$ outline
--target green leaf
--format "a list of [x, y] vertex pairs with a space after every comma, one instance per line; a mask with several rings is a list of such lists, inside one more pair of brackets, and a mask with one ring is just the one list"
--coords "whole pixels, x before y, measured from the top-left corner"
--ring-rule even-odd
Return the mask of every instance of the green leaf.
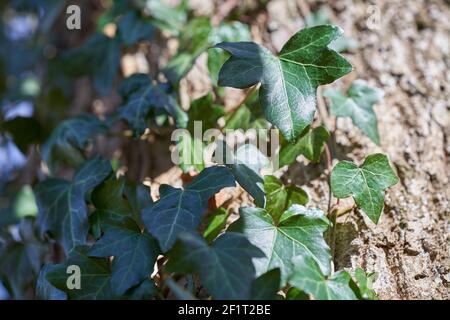
[[282, 182], [274, 176], [269, 175], [264, 177], [264, 189], [266, 196], [266, 203], [265, 207], [266, 211], [270, 213], [274, 221], [278, 222], [283, 213], [294, 204], [306, 205], [308, 201], [308, 196], [304, 190], [294, 185], [284, 186]]
[[282, 146], [280, 150], [279, 159], [279, 163], [280, 167], [285, 165], [289, 165], [293, 163], [299, 155], [303, 155], [310, 161], [318, 163], [320, 160], [321, 155], [324, 149], [324, 145], [329, 138], [330, 134], [324, 126], [320, 126], [311, 130], [307, 130], [305, 134], [303, 134], [293, 143], [286, 142]]
[[380, 143], [380, 139], [377, 124], [377, 120], [376, 115], [373, 109], [373, 105], [381, 100], [384, 94], [382, 90], [368, 85], [366, 81], [362, 80], [356, 80], [351, 85], [346, 95], [337, 90], [329, 89], [324, 92], [324, 96], [331, 100], [331, 113], [338, 117], [350, 117], [355, 125], [359, 128], [374, 142], [379, 145]]
[[125, 120], [132, 128], [136, 137], [141, 136], [148, 126], [148, 120], [151, 110], [155, 116], [162, 113], [172, 116], [175, 120], [178, 126], [182, 127], [186, 127], [187, 117], [185, 113], [178, 104], [174, 96], [167, 92], [164, 85], [160, 84], [152, 84], [151, 79], [147, 76], [140, 74], [136, 74], [124, 80], [119, 91], [123, 96], [125, 103], [118, 109], [119, 117]]
[[26, 154], [30, 145], [41, 141], [43, 133], [43, 129], [41, 125], [35, 118], [25, 117], [21, 117], [19, 116], [7, 121], [0, 121], [0, 132], [8, 132], [13, 138], [14, 142], [23, 153]]
[[117, 295], [122, 295], [129, 289], [141, 282], [151, 274], [158, 255], [160, 251], [157, 243], [155, 239], [145, 232], [141, 232], [138, 226], [134, 221], [127, 219], [122, 223], [108, 224], [104, 226], [105, 231], [104, 235], [100, 238], [88, 252], [88, 256], [101, 257], [114, 257], [112, 265], [111, 284], [113, 292]]
[[130, 11], [123, 16], [120, 20], [118, 24], [118, 30], [120, 34], [122, 40], [125, 45], [130, 46], [142, 40], [148, 40], [152, 38], [155, 32], [155, 29], [148, 18], [141, 17], [139, 13], [135, 11]]
[[175, 36], [177, 36], [182, 32], [187, 20], [187, 7], [185, 1], [181, 1], [181, 3], [177, 6], [171, 6], [167, 4], [163, 1], [157, 0], [148, 0], [142, 2], [143, 9], [149, 12], [153, 19], [153, 24], [161, 29], [169, 32]]
[[39, 272], [40, 266], [40, 262], [43, 258], [45, 252], [43, 246], [37, 243], [31, 242], [24, 243], [18, 242], [11, 242], [2, 250], [0, 249], [0, 279], [8, 290], [12, 298], [17, 299], [27, 299], [27, 291], [34, 283]]
[[261, 153], [255, 145], [251, 144], [245, 144], [239, 147], [233, 155], [232, 151], [224, 141], [218, 141], [216, 152], [221, 150], [222, 154], [220, 155], [216, 155], [216, 160], [219, 160], [219, 163], [225, 164], [241, 187], [249, 193], [254, 199], [256, 204], [261, 207], [264, 207], [265, 203], [265, 195], [263, 185], [264, 181], [260, 174], [261, 169], [266, 168], [270, 165], [269, 161], [266, 156]]
[[158, 239], [162, 251], [165, 252], [171, 248], [175, 242], [179, 234], [186, 231], [194, 231], [200, 223], [202, 217], [208, 206], [208, 199], [225, 187], [230, 187], [235, 186], [234, 178], [226, 167], [215, 167], [205, 168], [184, 190], [171, 187], [167, 185], [162, 185], [160, 189], [161, 198], [152, 205], [145, 208], [142, 213], [142, 219], [146, 227], [154, 237]]
[[373, 289], [373, 283], [377, 277], [377, 273], [370, 273], [366, 274], [366, 272], [361, 268], [357, 268], [354, 273], [354, 277], [356, 281], [352, 280], [350, 284], [358, 299], [375, 300], [379, 299], [378, 298], [376, 293]]
[[263, 274], [253, 281], [251, 292], [251, 296], [253, 300], [273, 300], [277, 299], [277, 293], [280, 289], [281, 277], [280, 269], [276, 268], [278, 269], [273, 269]]
[[274, 56], [266, 49], [252, 42], [224, 42], [216, 45], [216, 47], [228, 51], [232, 56], [223, 66], [219, 74], [219, 85], [240, 88], [246, 88], [261, 82], [260, 98], [267, 120], [277, 126], [288, 141], [293, 141], [312, 122], [316, 107], [316, 91], [318, 86], [330, 83], [350, 72], [353, 68], [342, 56], [327, 47], [330, 42], [342, 34], [342, 30], [336, 26], [327, 25], [303, 29], [295, 34], [283, 47], [278, 57]]
[[279, 268], [281, 272], [281, 282], [284, 286], [292, 271], [292, 258], [302, 253], [306, 252], [311, 253], [325, 273], [330, 271], [330, 250], [323, 238], [323, 234], [327, 229], [329, 225], [328, 221], [320, 210], [314, 209], [306, 209], [304, 206], [294, 205], [280, 217], [280, 223], [276, 223], [267, 211], [263, 209], [247, 207], [240, 210], [240, 219], [230, 226], [229, 230], [241, 232], [245, 234], [252, 244], [256, 246], [262, 250], [266, 257], [255, 259], [254, 263], [258, 276], [275, 268]]
[[18, 223], [22, 219], [28, 217], [37, 217], [38, 210], [34, 193], [32, 189], [29, 185], [24, 185], [18, 192], [14, 197], [10, 206], [4, 209], [5, 211], [0, 213], [0, 227], [14, 224]]
[[293, 258], [294, 270], [289, 280], [289, 283], [299, 289], [313, 296], [317, 300], [356, 300], [356, 297], [350, 287], [351, 276], [345, 271], [340, 271], [332, 275], [324, 274], [314, 258], [313, 258], [308, 254], [302, 254]]
[[212, 213], [207, 222], [207, 226], [204, 232], [203, 231], [203, 236], [210, 244], [225, 228], [227, 219], [230, 213], [225, 209], [223, 208], [219, 208], [214, 212]]
[[106, 127], [97, 117], [91, 114], [84, 113], [64, 121], [55, 128], [51, 135], [42, 147], [41, 152], [42, 158], [47, 164], [51, 171], [54, 171], [60, 161], [76, 167], [84, 161], [84, 151], [90, 139], [91, 139], [96, 135], [105, 131]]
[[[56, 288], [66, 293], [71, 300], [101, 300], [112, 299], [116, 297], [112, 293], [112, 288], [110, 282], [110, 271], [108, 259], [98, 258], [93, 258], [88, 256], [89, 247], [85, 246], [78, 246], [73, 248], [69, 254], [68, 260], [64, 263], [55, 265], [52, 269], [47, 272], [46, 279]], [[81, 289], [69, 289], [67, 285], [71, 273], [67, 273], [67, 268], [72, 265], [78, 266], [80, 269], [80, 279]]]
[[378, 223], [384, 204], [384, 190], [398, 183], [398, 178], [389, 163], [387, 156], [382, 154], [372, 154], [367, 157], [362, 165], [359, 168], [355, 163], [347, 161], [340, 161], [333, 169], [331, 175], [331, 186], [333, 194], [336, 198], [345, 198], [349, 196], [353, 197], [358, 207], [364, 211], [374, 223]]
[[47, 274], [52, 271], [58, 270], [58, 266], [50, 264], [45, 264], [42, 268], [39, 274], [36, 285], [36, 295], [38, 299], [43, 300], [67, 300], [67, 294], [64, 292], [54, 287], [46, 278]]
[[157, 291], [157, 288], [153, 280], [148, 279], [144, 279], [140, 284], [133, 288], [127, 291], [127, 293], [122, 297], [129, 300], [148, 300], [152, 298], [156, 295]]
[[109, 94], [114, 80], [118, 71], [120, 62], [120, 42], [118, 38], [110, 38], [100, 33], [96, 33], [79, 47], [69, 50], [63, 53], [61, 57], [61, 68], [70, 76], [90, 75], [93, 81], [94, 86], [99, 93], [104, 96]]
[[210, 248], [205, 240], [196, 234], [184, 233], [180, 235], [179, 240], [170, 252], [167, 267], [167, 271], [183, 274], [188, 274], [198, 272], [202, 283], [210, 294], [217, 299], [248, 299], [250, 296], [252, 283], [255, 278], [255, 270], [251, 262], [251, 258], [263, 256], [262, 252], [251, 244], [243, 235], [235, 233], [227, 232], [216, 239]]
[[99, 238], [105, 224], [113, 222], [120, 222], [127, 218], [131, 218], [142, 226], [140, 215], [142, 208], [152, 203], [149, 188], [143, 185], [135, 185], [126, 181], [124, 177], [118, 178], [112, 176], [94, 189], [91, 195], [91, 201], [97, 210], [89, 216], [89, 220], [94, 237]]
[[41, 233], [49, 231], [58, 241], [63, 247], [66, 253], [76, 246], [85, 244], [88, 231], [88, 213], [85, 201], [85, 194], [99, 184], [111, 174], [111, 167], [109, 162], [98, 157], [94, 157], [83, 164], [76, 172], [72, 182], [61, 179], [55, 178], [48, 179], [38, 184], [35, 190], [36, 199], [39, 210], [38, 221]]
[[170, 278], [169, 278], [164, 282], [178, 300], [196, 300], [196, 298], [188, 291], [184, 288], [182, 287], [172, 279]]

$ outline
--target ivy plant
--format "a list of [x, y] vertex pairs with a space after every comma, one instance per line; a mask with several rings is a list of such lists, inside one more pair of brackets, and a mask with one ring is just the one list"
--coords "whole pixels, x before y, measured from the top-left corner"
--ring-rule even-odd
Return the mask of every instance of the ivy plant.
[[[35, 153], [42, 163], [33, 183], [29, 182], [11, 203], [0, 210], [0, 280], [13, 298], [23, 298], [31, 287], [39, 299], [194, 299], [376, 299], [373, 270], [350, 270], [335, 264], [335, 235], [339, 221], [339, 199], [353, 197], [356, 206], [349, 214], [360, 208], [375, 224], [381, 220], [386, 190], [397, 183], [398, 179], [385, 154], [369, 154], [361, 165], [348, 160], [338, 161], [335, 141], [330, 141], [337, 133], [327, 127], [325, 119], [315, 117], [318, 86], [330, 84], [351, 72], [353, 68], [348, 59], [334, 50], [332, 44], [343, 35], [343, 30], [334, 25], [311, 22], [292, 36], [277, 54], [251, 40], [250, 27], [243, 22], [224, 19], [212, 23], [210, 19], [193, 15], [185, 1], [173, 8], [160, 1], [114, 2], [101, 16], [90, 37], [76, 47], [58, 52], [48, 67], [49, 72], [61, 71], [43, 92], [66, 92], [57, 86], [87, 75], [97, 100], [112, 92], [119, 102], [117, 109], [101, 115], [86, 113], [60, 118], [43, 140], [17, 141], [21, 146], [36, 145]], [[312, 180], [300, 187], [282, 170], [268, 171], [270, 160], [253, 145], [247, 143], [232, 151], [219, 138], [213, 164], [203, 162], [203, 154], [191, 155], [191, 146], [207, 143], [191, 137], [175, 142], [181, 156], [201, 158], [199, 163], [181, 162], [182, 181], [177, 185], [161, 184], [157, 190], [132, 177], [110, 153], [102, 151], [102, 142], [116, 136], [118, 130], [132, 130], [132, 135], [119, 135], [134, 147], [138, 141], [150, 141], [149, 132], [158, 136], [162, 127], [171, 131], [179, 128], [193, 134], [195, 122], [201, 122], [204, 129], [218, 130], [276, 128], [281, 135], [281, 147], [276, 152], [281, 167], [292, 166], [301, 156], [317, 168], [327, 168], [322, 172], [328, 178], [330, 194], [323, 199], [328, 207], [311, 204], [308, 189]], [[331, 117], [348, 117], [377, 144], [381, 144], [373, 104], [381, 100], [382, 90], [370, 87], [365, 81], [357, 80], [351, 84], [346, 95], [332, 88], [325, 91]], [[160, 60], [149, 73], [136, 73], [123, 78], [119, 73], [121, 53], [134, 53], [146, 41], [157, 47], [157, 38], [177, 40], [179, 45], [171, 57]], [[207, 56], [207, 68], [214, 90], [194, 100], [183, 104], [179, 95], [181, 82], [203, 53]], [[224, 107], [224, 86], [248, 90], [244, 100], [231, 111]], [[249, 205], [230, 206], [230, 199], [220, 201], [224, 194], [236, 191], [250, 195]], [[104, 28], [111, 23], [117, 27], [114, 34], [105, 34]], [[35, 102], [52, 101], [46, 95]], [[19, 133], [10, 125], [1, 127]], [[11, 234], [14, 225], [19, 232]]]

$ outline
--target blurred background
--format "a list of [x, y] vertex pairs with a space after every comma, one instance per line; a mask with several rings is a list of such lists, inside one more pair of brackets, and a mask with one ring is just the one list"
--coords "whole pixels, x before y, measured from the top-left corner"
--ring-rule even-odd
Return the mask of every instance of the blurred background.
[[[448, 286], [450, 279], [449, 238], [449, 168], [448, 164], [450, 119], [450, 2], [446, 0], [351, 1], [261, 0], [146, 0], [122, 1], [0, 0], [0, 299], [16, 299], [33, 298], [36, 278], [43, 261], [58, 260], [49, 243], [36, 236], [34, 222], [37, 212], [33, 191], [34, 185], [49, 175], [70, 178], [75, 167], [89, 154], [100, 153], [131, 179], [150, 184], [154, 198], [160, 183], [181, 186], [183, 175], [181, 169], [172, 165], [170, 159], [170, 133], [175, 124], [165, 117], [152, 119], [151, 129], [137, 136], [126, 123], [117, 120], [117, 110], [123, 101], [117, 86], [123, 78], [136, 73], [144, 73], [167, 84], [167, 90], [177, 95], [182, 109], [188, 110], [191, 101], [212, 91], [226, 113], [246, 95], [243, 90], [216, 87], [218, 66], [211, 61], [223, 61], [227, 56], [207, 48], [221, 41], [254, 41], [277, 53], [290, 37], [303, 27], [331, 23], [342, 27], [345, 35], [332, 45], [353, 64], [355, 71], [330, 86], [345, 90], [354, 79], [363, 79], [386, 92], [384, 100], [375, 107], [379, 122], [381, 146], [375, 145], [347, 119], [339, 119], [329, 124], [335, 131], [330, 141], [335, 158], [359, 161], [372, 152], [382, 152], [388, 154], [402, 182], [387, 193], [385, 212], [380, 224], [375, 226], [356, 211], [339, 225], [337, 244], [337, 267], [353, 268], [359, 266], [379, 274], [375, 288], [381, 299], [449, 299]], [[288, 169], [281, 169], [282, 180], [304, 187], [312, 198], [311, 204], [325, 209], [328, 189], [324, 163], [312, 164], [303, 158]], [[63, 130], [65, 121], [87, 113], [106, 121], [106, 129], [95, 133], [81, 119], [76, 136]], [[221, 195], [222, 201], [236, 215], [238, 207], [251, 203], [248, 197], [241, 189]], [[67, 19], [72, 15], [66, 11], [71, 4], [80, 8], [80, 29], [68, 30]], [[251, 117], [259, 118], [256, 107]]]

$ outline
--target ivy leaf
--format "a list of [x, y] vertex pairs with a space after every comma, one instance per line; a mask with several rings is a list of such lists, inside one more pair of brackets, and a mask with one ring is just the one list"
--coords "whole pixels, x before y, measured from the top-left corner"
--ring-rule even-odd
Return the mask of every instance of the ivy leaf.
[[284, 186], [282, 182], [274, 176], [268, 175], [264, 177], [264, 189], [266, 196], [266, 204], [265, 209], [269, 212], [273, 219], [277, 222], [284, 212], [294, 204], [298, 204], [303, 205], [307, 204], [308, 200], [308, 196], [304, 190], [294, 185]]
[[154, 282], [155, 281], [153, 281], [149, 279], [144, 279], [140, 284], [133, 288], [129, 290], [128, 291], [123, 297], [129, 300], [148, 300], [155, 296], [157, 292], [157, 288]]
[[[167, 4], [163, 1], [157, 0], [148, 0], [142, 2], [142, 6], [145, 11], [149, 12], [153, 19], [152, 20], [154, 25], [163, 30], [170, 32], [172, 35], [177, 36], [182, 32], [187, 20], [187, 6], [186, 1], [182, 1], [179, 5], [175, 6], [171, 6]], [[137, 4], [140, 5], [140, 2]]]
[[88, 213], [85, 201], [85, 194], [106, 179], [111, 172], [111, 167], [109, 162], [98, 157], [94, 157], [83, 164], [77, 171], [72, 182], [61, 179], [55, 178], [48, 179], [38, 184], [35, 190], [36, 199], [39, 211], [38, 218], [38, 223], [41, 233], [50, 231], [53, 235], [63, 247], [66, 253], [76, 246], [85, 244], [88, 231]]
[[313, 162], [319, 162], [322, 153], [324, 149], [324, 145], [329, 138], [330, 134], [324, 126], [320, 126], [311, 130], [307, 130], [306, 133], [301, 135], [294, 143], [289, 143], [287, 142], [283, 144], [280, 150], [279, 159], [279, 163], [280, 167], [285, 165], [289, 165], [293, 163], [299, 155], [303, 155], [309, 160]]
[[260, 98], [267, 120], [277, 126], [288, 141], [293, 141], [313, 121], [316, 105], [316, 90], [318, 86], [330, 83], [350, 72], [353, 68], [342, 56], [327, 47], [328, 44], [342, 34], [342, 30], [336, 26], [324, 25], [301, 30], [292, 37], [283, 47], [278, 57], [273, 55], [265, 48], [251, 42], [225, 42], [217, 44], [216, 47], [227, 51], [232, 55], [223, 66], [219, 74], [219, 85], [240, 88], [246, 88], [261, 82]]
[[149, 77], [141, 74], [136, 74], [124, 80], [119, 91], [125, 100], [125, 102], [120, 108], [118, 112], [120, 118], [124, 119], [132, 128], [136, 137], [141, 136], [148, 126], [147, 121], [151, 111], [156, 115], [163, 113], [172, 116], [175, 120], [178, 126], [182, 127], [186, 127], [187, 118], [185, 112], [181, 109], [176, 100], [172, 95], [167, 92], [164, 84], [153, 84]]
[[123, 16], [120, 20], [118, 24], [118, 30], [121, 36], [121, 39], [125, 45], [130, 46], [142, 40], [151, 39], [154, 35], [155, 29], [148, 19], [141, 17], [139, 13], [135, 11], [130, 11]]
[[99, 33], [97, 33], [92, 36], [84, 43], [80, 47], [72, 49], [63, 53], [61, 57], [61, 68], [70, 76], [90, 75], [93, 81], [94, 86], [99, 93], [104, 96], [109, 94], [111, 90], [113, 82], [118, 71], [120, 62], [120, 40], [117, 38], [111, 38]]
[[398, 178], [389, 163], [387, 156], [382, 154], [372, 154], [367, 157], [362, 165], [359, 168], [355, 163], [347, 161], [340, 161], [333, 169], [331, 175], [331, 186], [333, 194], [336, 198], [345, 198], [349, 196], [353, 197], [358, 207], [362, 209], [374, 223], [378, 223], [384, 203], [384, 190], [398, 183]]
[[[211, 93], [192, 101], [188, 113], [188, 120], [186, 128], [190, 134], [180, 136], [177, 144], [178, 152], [180, 159], [180, 166], [183, 172], [188, 172], [191, 168], [200, 171], [204, 169], [203, 155], [203, 151], [206, 146], [201, 136], [200, 140], [196, 137], [195, 124], [202, 126], [200, 132], [202, 133], [217, 126], [217, 120], [224, 115], [224, 108], [213, 103], [213, 97]], [[196, 146], [201, 146], [198, 151]]]
[[240, 210], [240, 219], [230, 226], [229, 230], [244, 233], [253, 245], [261, 249], [267, 257], [255, 259], [254, 263], [258, 276], [275, 268], [279, 268], [281, 272], [281, 284], [285, 284], [292, 271], [292, 258], [302, 253], [307, 252], [311, 253], [320, 266], [325, 272], [329, 272], [330, 268], [330, 255], [329, 248], [325, 242], [323, 236], [329, 225], [328, 221], [320, 210], [314, 209], [307, 209], [302, 206], [294, 205], [281, 216], [279, 223], [276, 223], [267, 211], [263, 209], [247, 207]]
[[255, 277], [255, 270], [251, 262], [251, 258], [263, 256], [262, 252], [248, 241], [243, 235], [231, 232], [227, 232], [216, 239], [210, 248], [205, 240], [199, 236], [194, 234], [186, 233], [181, 234], [178, 241], [169, 254], [169, 261], [167, 265], [167, 271], [186, 274], [198, 272], [202, 283], [211, 295], [217, 299], [248, 299], [250, 295], [252, 283]]
[[354, 273], [354, 277], [356, 281], [351, 281], [351, 285], [353, 290], [358, 298], [359, 299], [376, 300], [377, 298], [376, 292], [373, 289], [373, 283], [377, 277], [377, 273], [370, 273], [366, 274], [366, 272], [361, 268], [357, 268]]
[[88, 142], [96, 135], [105, 131], [106, 127], [95, 115], [84, 113], [64, 121], [55, 128], [50, 136], [41, 149], [42, 158], [53, 172], [56, 168], [57, 164], [61, 161], [75, 167], [81, 164], [85, 159], [83, 152], [86, 147]]
[[315, 259], [306, 253], [293, 258], [294, 270], [291, 277], [289, 279], [289, 283], [299, 289], [311, 295], [318, 300], [357, 300], [355, 295], [350, 287], [351, 276], [346, 271], [340, 271], [332, 275], [328, 273], [324, 274]]
[[377, 120], [376, 115], [373, 109], [373, 105], [381, 100], [384, 94], [382, 90], [368, 85], [366, 81], [362, 80], [356, 80], [351, 85], [346, 95], [337, 90], [329, 89], [324, 92], [324, 96], [329, 98], [331, 101], [331, 113], [338, 117], [350, 117], [355, 125], [359, 128], [374, 142], [379, 145], [380, 143], [380, 139], [377, 124]]
[[119, 222], [123, 221], [127, 218], [131, 218], [142, 226], [140, 215], [142, 208], [152, 203], [149, 188], [143, 185], [135, 185], [128, 182], [123, 177], [119, 178], [111, 177], [105, 181], [94, 189], [91, 195], [91, 201], [97, 210], [89, 216], [89, 220], [94, 237], [99, 238], [103, 229], [104, 225], [113, 222]]
[[184, 190], [171, 187], [167, 185], [163, 185], [160, 189], [161, 198], [152, 205], [143, 209], [142, 214], [142, 219], [146, 227], [153, 236], [157, 238], [163, 253], [171, 248], [175, 242], [179, 234], [186, 231], [192, 231], [196, 229], [200, 223], [202, 217], [208, 206], [208, 199], [223, 188], [235, 186], [234, 179], [226, 167], [216, 167], [205, 168]]
[[255, 145], [251, 144], [245, 144], [239, 147], [233, 155], [232, 151], [224, 141], [218, 141], [216, 152], [221, 151], [221, 155], [216, 155], [216, 159], [221, 163], [225, 164], [241, 187], [249, 193], [254, 199], [256, 204], [261, 207], [264, 207], [265, 203], [265, 195], [263, 185], [264, 182], [260, 174], [260, 170], [269, 166], [269, 161], [266, 156], [261, 153]]
[[281, 276], [280, 269], [276, 268], [278, 269], [273, 269], [263, 274], [256, 279], [253, 283], [251, 291], [251, 296], [253, 300], [275, 300], [277, 297], [277, 293], [280, 288]]
[[[78, 246], [73, 248], [69, 254], [68, 260], [64, 263], [55, 265], [47, 273], [46, 278], [54, 287], [66, 293], [71, 300], [103, 300], [115, 298], [112, 292], [112, 288], [110, 282], [110, 270], [108, 260], [101, 258], [93, 258], [88, 256], [89, 247], [85, 246]], [[69, 289], [67, 286], [67, 281], [70, 276], [67, 272], [67, 268], [72, 265], [77, 265], [80, 269], [80, 279], [81, 289]]]
[[130, 219], [126, 219], [123, 223], [108, 224], [104, 226], [105, 231], [104, 235], [100, 238], [88, 252], [89, 256], [100, 257], [106, 257], [115, 256], [112, 265], [111, 284], [113, 292], [117, 295], [123, 295], [127, 290], [141, 282], [151, 274], [158, 255], [160, 251], [157, 243], [155, 239], [145, 232], [142, 232], [136, 223]]
[[223, 208], [219, 208], [214, 212], [212, 213], [208, 220], [207, 225], [204, 232], [203, 233], [203, 237], [210, 243], [225, 229], [227, 218], [228, 218], [230, 213], [225, 209]]
[[38, 299], [45, 300], [67, 300], [67, 294], [51, 285], [46, 278], [47, 274], [52, 271], [58, 270], [58, 266], [50, 264], [45, 264], [42, 268], [39, 274], [36, 285], [36, 295]]

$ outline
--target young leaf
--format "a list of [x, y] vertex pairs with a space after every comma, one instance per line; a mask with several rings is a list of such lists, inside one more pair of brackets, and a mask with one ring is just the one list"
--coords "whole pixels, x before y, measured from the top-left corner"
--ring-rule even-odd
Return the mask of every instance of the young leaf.
[[359, 299], [375, 300], [377, 299], [377, 295], [373, 288], [373, 283], [377, 277], [377, 273], [371, 273], [367, 274], [362, 268], [357, 268], [354, 273], [354, 277], [356, 281], [351, 281], [351, 285], [353, 290]]
[[88, 256], [101, 257], [106, 257], [115, 256], [112, 265], [111, 284], [113, 292], [117, 295], [122, 295], [130, 288], [137, 285], [150, 275], [153, 271], [153, 267], [160, 251], [157, 243], [155, 239], [145, 232], [141, 231], [134, 221], [127, 219], [122, 223], [108, 224], [104, 226], [105, 231], [104, 235], [100, 238], [88, 252]]
[[255, 245], [263, 251], [266, 257], [253, 260], [258, 276], [274, 268], [279, 268], [281, 272], [281, 284], [285, 284], [292, 271], [292, 258], [304, 252], [310, 252], [325, 272], [329, 272], [330, 268], [330, 255], [329, 248], [324, 240], [323, 235], [329, 225], [328, 221], [319, 210], [310, 209], [306, 209], [302, 206], [298, 206], [294, 205], [280, 217], [280, 223], [276, 223], [267, 211], [263, 209], [247, 207], [240, 210], [240, 219], [230, 226], [229, 230], [244, 233], [253, 245]]
[[265, 208], [270, 214], [275, 221], [279, 221], [279, 219], [284, 212], [290, 207], [294, 204], [306, 205], [308, 201], [308, 196], [304, 190], [293, 185], [288, 186], [284, 186], [282, 182], [274, 176], [269, 175], [264, 177], [264, 189], [266, 196], [266, 204]]
[[328, 44], [342, 34], [342, 30], [336, 26], [324, 25], [301, 30], [292, 37], [283, 47], [278, 57], [274, 56], [266, 49], [252, 42], [223, 42], [215, 46], [227, 51], [232, 55], [223, 66], [219, 74], [219, 85], [240, 88], [244, 88], [252, 86], [259, 82], [261, 83], [260, 96], [261, 102], [268, 120], [279, 128], [285, 138], [289, 141], [293, 141], [313, 121], [316, 105], [316, 90], [318, 86], [332, 82], [350, 72], [353, 68], [342, 56], [327, 47]]
[[304, 155], [307, 159], [313, 162], [319, 162], [321, 156], [324, 149], [324, 145], [329, 138], [330, 135], [326, 128], [321, 126], [310, 130], [309, 130], [303, 135], [298, 138], [295, 143], [291, 143], [287, 142], [283, 144], [280, 150], [279, 159], [279, 163], [280, 167], [285, 165], [289, 165], [293, 163], [300, 154]]
[[[110, 282], [110, 272], [108, 260], [101, 258], [93, 258], [88, 256], [89, 247], [85, 246], [80, 246], [73, 248], [69, 254], [68, 260], [64, 263], [55, 265], [47, 272], [46, 279], [56, 288], [66, 293], [71, 300], [102, 300], [116, 298], [112, 293], [112, 288]], [[67, 285], [68, 279], [72, 274], [67, 273], [67, 268], [72, 265], [78, 266], [80, 269], [80, 289], [69, 289]]]
[[63, 247], [67, 254], [75, 246], [85, 244], [88, 231], [88, 224], [87, 209], [85, 201], [85, 194], [99, 184], [111, 174], [111, 167], [109, 162], [98, 157], [94, 157], [83, 164], [77, 171], [72, 182], [56, 178], [51, 178], [39, 183], [35, 190], [36, 198], [39, 211], [38, 222], [41, 233], [50, 231]]
[[158, 239], [162, 251], [165, 252], [171, 248], [175, 242], [179, 234], [186, 231], [192, 231], [197, 228], [206, 209], [208, 204], [208, 199], [223, 188], [235, 186], [234, 178], [226, 167], [211, 167], [203, 170], [184, 190], [165, 185], [161, 186], [160, 190], [161, 198], [152, 205], [143, 209], [142, 214], [142, 219], [146, 227], [154, 237]]
[[84, 160], [83, 152], [89, 140], [97, 134], [104, 132], [106, 128], [104, 124], [94, 115], [85, 113], [64, 121], [54, 129], [51, 135], [41, 148], [42, 159], [43, 159], [51, 170], [55, 170], [58, 163], [62, 161], [73, 166], [79, 166]]
[[382, 90], [368, 85], [366, 81], [362, 80], [356, 80], [351, 85], [346, 96], [337, 90], [329, 89], [324, 92], [324, 96], [329, 98], [331, 101], [331, 113], [338, 117], [350, 117], [355, 125], [359, 128], [374, 142], [379, 145], [380, 141], [376, 115], [373, 109], [373, 105], [381, 100], [384, 94]]
[[340, 161], [333, 169], [331, 175], [331, 186], [333, 194], [336, 198], [345, 198], [351, 195], [354, 199], [358, 207], [364, 211], [374, 223], [378, 223], [384, 203], [384, 190], [398, 183], [398, 178], [389, 163], [387, 156], [382, 154], [372, 154], [367, 157], [362, 165], [359, 168], [355, 163], [347, 161]]
[[225, 228], [227, 219], [229, 215], [229, 213], [226, 209], [222, 208], [218, 208], [215, 212], [214, 211], [208, 220], [208, 222], [207, 227], [203, 233], [203, 237], [208, 241], [208, 243], [212, 242], [221, 232], [224, 228]]
[[351, 276], [346, 271], [340, 271], [332, 275], [328, 273], [324, 274], [314, 258], [306, 253], [293, 258], [294, 269], [292, 274], [289, 279], [289, 283], [299, 289], [313, 296], [317, 300], [357, 300], [355, 295], [350, 287]]
[[243, 235], [231, 232], [227, 232], [216, 239], [210, 248], [204, 239], [197, 235], [188, 233], [184, 233], [179, 236], [179, 240], [170, 252], [167, 267], [167, 271], [185, 274], [199, 272], [201, 281], [208, 291], [215, 299], [248, 299], [250, 295], [252, 283], [255, 278], [255, 270], [251, 262], [253, 258], [263, 256], [263, 253], [249, 242]]
[[263, 274], [254, 280], [251, 291], [251, 296], [253, 300], [275, 300], [277, 297], [277, 293], [280, 289], [281, 277], [280, 269], [276, 268], [278, 269], [273, 269]]
[[119, 91], [123, 96], [125, 102], [120, 108], [118, 112], [120, 117], [126, 121], [132, 128], [136, 137], [140, 136], [148, 126], [147, 120], [152, 110], [155, 114], [164, 113], [173, 117], [179, 127], [186, 127], [187, 117], [185, 113], [180, 107], [174, 97], [166, 91], [165, 86], [161, 84], [152, 84], [151, 79], [147, 76], [140, 74], [136, 74], [124, 80]]

